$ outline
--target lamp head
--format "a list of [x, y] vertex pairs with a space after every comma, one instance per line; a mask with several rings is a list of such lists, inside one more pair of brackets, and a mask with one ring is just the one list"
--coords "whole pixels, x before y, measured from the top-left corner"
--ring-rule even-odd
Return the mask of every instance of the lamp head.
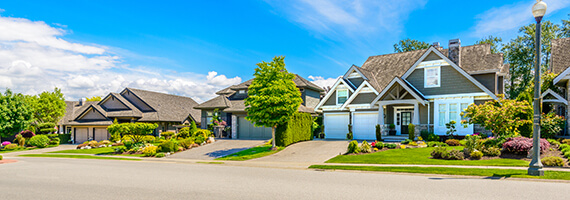
[[534, 4], [532, 8], [532, 13], [535, 18], [538, 21], [540, 21], [545, 14], [547, 9], [547, 4], [544, 2], [540, 0], [537, 0], [537, 3]]

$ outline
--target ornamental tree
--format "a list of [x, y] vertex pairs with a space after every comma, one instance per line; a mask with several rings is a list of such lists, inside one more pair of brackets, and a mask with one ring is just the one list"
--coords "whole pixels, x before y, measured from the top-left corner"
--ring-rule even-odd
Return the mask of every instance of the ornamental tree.
[[36, 96], [27, 96], [26, 98], [27, 102], [33, 109], [34, 120], [38, 123], [46, 123], [48, 122], [53, 123], [57, 123], [65, 114], [66, 109], [66, 105], [63, 93], [61, 93], [61, 89], [55, 88], [53, 92], [44, 91], [40, 94]]
[[276, 127], [289, 121], [293, 114], [297, 112], [302, 101], [300, 92], [293, 81], [295, 74], [290, 73], [286, 70], [283, 56], [278, 56], [273, 59], [273, 61], [268, 63], [263, 61], [257, 64], [258, 67], [255, 69], [254, 78], [248, 89], [248, 96], [245, 100], [246, 111], [248, 115], [246, 119], [251, 122], [257, 127], [263, 126], [272, 128], [272, 149], [275, 150], [275, 131]]
[[27, 105], [22, 94], [18, 93], [14, 95], [11, 90], [7, 89], [4, 94], [0, 93], [0, 136], [5, 137], [9, 137], [18, 132], [29, 126], [32, 119], [32, 110], [29, 105]]
[[533, 107], [526, 101], [520, 101], [501, 98], [493, 101], [488, 101], [483, 104], [479, 105], [472, 104], [461, 113], [462, 116], [468, 118], [467, 123], [472, 124], [478, 124], [482, 125], [487, 129], [492, 131], [494, 135], [503, 136], [510, 136], [528, 132], [529, 126], [532, 133], [532, 123]]

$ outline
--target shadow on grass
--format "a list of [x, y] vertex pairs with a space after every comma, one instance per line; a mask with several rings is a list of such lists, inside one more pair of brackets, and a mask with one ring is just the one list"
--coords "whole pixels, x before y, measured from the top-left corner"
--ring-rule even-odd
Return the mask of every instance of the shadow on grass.
[[222, 157], [235, 153], [248, 149], [251, 149], [249, 148], [236, 148], [232, 149], [220, 150], [211, 152], [204, 154], [206, 155], [213, 158], [218, 158]]

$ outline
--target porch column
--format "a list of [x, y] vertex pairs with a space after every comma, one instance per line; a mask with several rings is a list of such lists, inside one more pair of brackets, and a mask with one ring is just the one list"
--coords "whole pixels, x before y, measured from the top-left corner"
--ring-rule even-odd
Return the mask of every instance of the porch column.
[[414, 114], [412, 122], [412, 124], [417, 125], [418, 125], [420, 121], [419, 118], [419, 106], [417, 101], [415, 104], [414, 102]]
[[378, 124], [380, 125], [384, 125], [384, 110], [383, 105], [380, 104], [379, 106], [378, 119]]
[[231, 135], [232, 139], [237, 139], [238, 120], [236, 115], [231, 115]]

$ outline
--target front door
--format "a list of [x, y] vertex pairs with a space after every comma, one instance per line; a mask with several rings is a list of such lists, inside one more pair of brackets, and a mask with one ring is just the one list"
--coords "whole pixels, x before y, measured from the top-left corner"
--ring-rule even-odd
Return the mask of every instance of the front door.
[[411, 122], [412, 114], [411, 112], [401, 112], [401, 134], [408, 134], [408, 126]]

